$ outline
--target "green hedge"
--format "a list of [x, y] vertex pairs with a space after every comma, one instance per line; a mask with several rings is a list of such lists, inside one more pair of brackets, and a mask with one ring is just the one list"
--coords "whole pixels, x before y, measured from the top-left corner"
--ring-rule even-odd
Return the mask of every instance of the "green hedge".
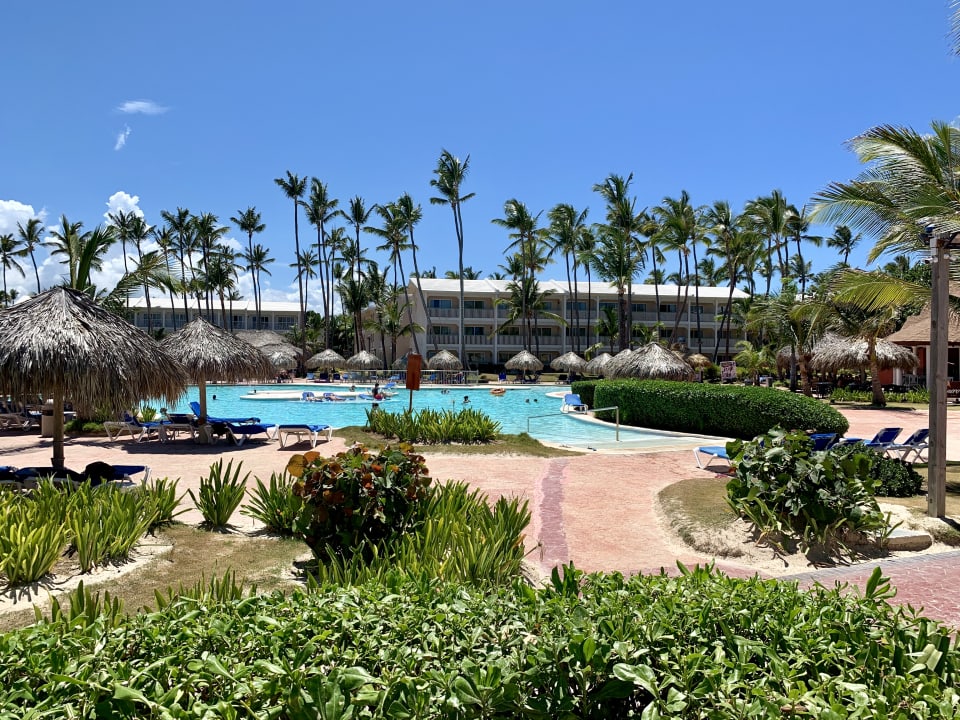
[[599, 383], [604, 382], [601, 380], [586, 380], [582, 381], [577, 381], [571, 384], [571, 392], [579, 395], [582, 401], [591, 408], [597, 406], [594, 401], [595, 393], [595, 389]]
[[[850, 427], [844, 415], [828, 405], [803, 395], [769, 388], [667, 381], [623, 379], [598, 382], [593, 390], [593, 402], [589, 402], [581, 392], [581, 398], [592, 407], [620, 406], [620, 423], [649, 428], [751, 439], [779, 425], [783, 428], [844, 434]], [[604, 419], [613, 420], [613, 412], [599, 414]]]
[[681, 577], [598, 575], [584, 577], [569, 571], [542, 590], [518, 582], [498, 589], [416, 581], [243, 597], [219, 590], [232, 599], [172, 597], [162, 611], [136, 613], [83, 611], [0, 636], [0, 717], [155, 718], [409, 718], [459, 720], [490, 718], [773, 718], [777, 717], [868, 718], [954, 717], [960, 700], [956, 687], [960, 658], [948, 628], [885, 602], [893, 593], [876, 569], [864, 593], [819, 587], [803, 592], [796, 583], [730, 579], [701, 568]]

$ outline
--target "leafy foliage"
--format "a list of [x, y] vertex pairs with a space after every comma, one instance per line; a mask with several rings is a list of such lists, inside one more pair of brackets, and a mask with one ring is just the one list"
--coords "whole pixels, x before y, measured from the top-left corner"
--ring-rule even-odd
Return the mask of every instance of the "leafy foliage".
[[169, 595], [161, 611], [131, 616], [64, 614], [0, 637], [0, 716], [128, 717], [453, 718], [781, 717], [785, 716], [883, 718], [954, 717], [960, 700], [956, 687], [960, 655], [948, 628], [884, 601], [894, 594], [878, 569], [863, 592], [847, 588], [800, 590], [795, 583], [730, 579], [707, 568], [650, 576], [584, 575], [567, 566], [539, 591], [520, 581], [496, 588], [413, 580], [388, 586], [373, 584], [244, 597], [226, 581], [193, 594]]
[[438, 410], [430, 408], [425, 408], [418, 411], [407, 410], [400, 413], [388, 413], [379, 409], [367, 411], [366, 429], [389, 438], [396, 438], [402, 441], [429, 444], [448, 443], [453, 442], [465, 444], [493, 442], [500, 433], [500, 424], [481, 411], [470, 408], [465, 408], [458, 410]]
[[[881, 497], [912, 497], [922, 493], [923, 477], [915, 470], [911, 464], [899, 459], [871, 451], [869, 456], [873, 460], [869, 475], [877, 482], [874, 487], [873, 494]], [[852, 443], [847, 445], [839, 446], [832, 449], [835, 456], [863, 452], [867, 450], [861, 443]]]
[[[890, 402], [899, 402], [921, 404], [929, 404], [930, 400], [929, 390], [925, 388], [916, 388], [902, 392], [890, 391], [884, 391], [886, 400]], [[869, 403], [872, 399], [872, 392], [867, 390], [853, 390], [846, 388], [835, 388], [831, 393], [830, 398], [831, 402], [850, 402]]]
[[271, 474], [269, 485], [265, 485], [259, 477], [255, 477], [256, 486], [250, 493], [253, 499], [239, 511], [264, 523], [267, 530], [286, 536], [296, 536], [298, 520], [304, 507], [304, 500], [294, 492], [294, 479], [285, 472]]
[[[593, 407], [620, 406], [620, 420], [623, 424], [666, 430], [708, 434], [748, 439], [769, 431], [776, 426], [842, 434], [848, 430], [849, 424], [845, 417], [832, 407], [809, 397], [768, 388], [647, 380], [609, 380], [596, 383], [594, 403], [589, 403], [582, 394], [582, 399]], [[612, 411], [597, 414], [603, 419], [613, 420]]]
[[888, 519], [881, 512], [873, 495], [878, 484], [871, 472], [877, 454], [862, 447], [853, 449], [814, 451], [812, 442], [805, 433], [784, 431], [778, 428], [749, 442], [735, 441], [727, 444], [727, 452], [733, 460], [735, 475], [727, 484], [728, 500], [733, 510], [749, 519], [766, 539], [776, 542], [782, 537], [798, 541], [802, 548], [818, 547], [832, 552], [841, 551], [852, 541], [858, 541], [865, 535], [875, 536], [882, 541], [889, 534]]
[[212, 528], [223, 528], [227, 526], [232, 515], [243, 500], [248, 473], [241, 477], [242, 462], [238, 462], [234, 471], [232, 459], [224, 468], [223, 461], [219, 461], [210, 467], [210, 475], [200, 479], [199, 495], [195, 495], [192, 489], [188, 489], [188, 493], [203, 516], [206, 525]]
[[150, 521], [148, 530], [152, 532], [156, 528], [171, 524], [176, 517], [187, 510], [179, 505], [187, 493], [177, 496], [178, 479], [172, 481], [168, 478], [154, 478], [135, 489], [135, 493], [142, 494], [144, 502], [150, 506]]
[[416, 506], [428, 497], [431, 480], [422, 456], [414, 453], [408, 444], [397, 447], [386, 446], [375, 454], [358, 445], [328, 459], [315, 452], [292, 456], [287, 466], [287, 472], [297, 479], [293, 491], [310, 507], [310, 512], [301, 514], [298, 530], [315, 554], [350, 554], [369, 541], [376, 542], [410, 530], [420, 518]]

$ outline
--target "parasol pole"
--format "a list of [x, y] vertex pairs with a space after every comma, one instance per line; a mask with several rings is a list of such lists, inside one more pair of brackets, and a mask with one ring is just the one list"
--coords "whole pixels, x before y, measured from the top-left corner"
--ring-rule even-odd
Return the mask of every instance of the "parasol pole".
[[64, 389], [57, 388], [53, 392], [53, 415], [52, 420], [53, 452], [51, 463], [53, 467], [61, 469], [65, 468], [64, 444]]

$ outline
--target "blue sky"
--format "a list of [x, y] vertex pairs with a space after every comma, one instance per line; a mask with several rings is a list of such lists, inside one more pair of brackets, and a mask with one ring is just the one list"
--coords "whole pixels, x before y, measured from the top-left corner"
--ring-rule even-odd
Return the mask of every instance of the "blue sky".
[[[5, 2], [0, 64], [5, 70], [5, 104], [0, 116], [0, 233], [34, 213], [53, 226], [62, 213], [92, 229], [109, 209], [139, 207], [149, 224], [159, 222], [161, 209], [216, 213], [224, 223], [248, 205], [256, 206], [268, 228], [257, 239], [277, 256], [264, 298], [294, 300], [292, 205], [273, 182], [288, 171], [325, 180], [342, 205], [357, 194], [373, 205], [409, 192], [423, 205], [424, 219], [417, 231], [422, 267], [456, 268], [457, 252], [450, 210], [429, 204], [431, 172], [442, 147], [471, 161], [471, 171], [463, 190], [477, 195], [464, 206], [465, 263], [488, 274], [498, 269], [509, 239], [490, 219], [502, 216], [503, 202], [516, 196], [535, 212], [563, 202], [590, 209], [589, 220], [602, 221], [602, 204], [591, 187], [610, 173], [633, 174], [638, 207], [651, 206], [686, 189], [696, 205], [726, 199], [738, 210], [744, 202], [778, 188], [798, 207], [831, 181], [851, 179], [861, 168], [843, 143], [873, 125], [888, 123], [927, 129], [931, 121], [955, 119], [960, 60], [949, 53], [949, 3], [944, 0], [808, 0], [802, 3], [732, 2], [447, 2], [263, 3], [255, 2], [77, 3]], [[54, 284], [63, 267], [47, 259], [41, 276], [45, 285]], [[813, 251], [814, 271], [838, 260], [830, 250]], [[123, 269], [118, 249], [105, 269], [107, 283]], [[30, 291], [32, 271], [8, 278], [9, 285]], [[865, 240], [851, 260], [861, 263], [871, 243]], [[316, 237], [301, 217], [301, 239]], [[545, 276], [563, 277], [557, 264]]]

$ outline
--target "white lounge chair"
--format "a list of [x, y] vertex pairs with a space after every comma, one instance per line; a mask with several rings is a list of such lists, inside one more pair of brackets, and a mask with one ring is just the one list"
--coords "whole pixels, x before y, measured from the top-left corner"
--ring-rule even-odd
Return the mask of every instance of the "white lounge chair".
[[327, 443], [332, 439], [333, 427], [323, 424], [280, 424], [277, 429], [277, 438], [279, 439], [280, 447], [283, 448], [290, 435], [296, 435], [296, 442], [301, 442], [304, 435], [308, 436], [311, 443], [311, 447], [316, 447], [320, 434], [325, 433]]
[[921, 461], [921, 455], [924, 450], [928, 450], [929, 446], [929, 428], [923, 428], [917, 430], [901, 443], [892, 443], [886, 446], [885, 452], [898, 456], [902, 461], [909, 461], [910, 455], [915, 455], [914, 461]]
[[[725, 446], [702, 446], [695, 448], [693, 452], [699, 469], [707, 469], [713, 459], [720, 459], [726, 461], [729, 467], [730, 461]], [[708, 456], [706, 464], [702, 462], [701, 455]]]

